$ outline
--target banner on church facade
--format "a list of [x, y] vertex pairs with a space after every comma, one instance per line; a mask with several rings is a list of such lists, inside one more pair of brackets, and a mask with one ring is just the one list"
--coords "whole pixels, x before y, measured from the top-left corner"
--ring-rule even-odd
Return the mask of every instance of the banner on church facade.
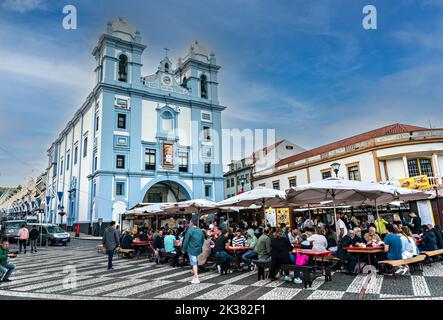
[[172, 166], [174, 165], [173, 160], [173, 145], [171, 144], [163, 144], [163, 165], [166, 166]]

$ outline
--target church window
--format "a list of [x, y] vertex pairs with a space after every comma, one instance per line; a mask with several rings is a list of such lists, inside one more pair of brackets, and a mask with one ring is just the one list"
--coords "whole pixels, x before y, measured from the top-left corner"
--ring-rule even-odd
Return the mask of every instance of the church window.
[[167, 63], [165, 63], [165, 67], [164, 68], [166, 73], [169, 73], [169, 64]]
[[208, 90], [207, 83], [207, 79], [206, 75], [201, 75], [200, 80], [201, 98], [203, 98], [207, 99], [208, 97], [207, 88]]
[[120, 55], [119, 60], [119, 67], [118, 80], [123, 82], [127, 82], [127, 73], [128, 63], [128, 59], [126, 55]]
[[161, 114], [161, 125], [162, 131], [167, 132], [172, 131], [173, 129], [173, 116], [170, 111], [166, 111]]

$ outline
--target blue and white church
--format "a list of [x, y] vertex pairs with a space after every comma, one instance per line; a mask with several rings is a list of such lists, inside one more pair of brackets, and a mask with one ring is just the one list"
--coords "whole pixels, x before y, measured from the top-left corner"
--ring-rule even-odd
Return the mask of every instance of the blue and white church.
[[[49, 160], [47, 179], [48, 200], [47, 222], [66, 224], [70, 227], [78, 223], [82, 232], [91, 232], [101, 220], [105, 225], [112, 220], [118, 221], [121, 214], [131, 207], [139, 203], [175, 202], [200, 198], [219, 201], [224, 198], [221, 143], [221, 112], [226, 108], [220, 104], [218, 94], [218, 72], [220, 68], [213, 53], [196, 41], [174, 67], [166, 53], [155, 74], [142, 76], [142, 55], [147, 47], [142, 43], [141, 32], [133, 30], [122, 18], [107, 24], [105, 33], [101, 35], [92, 53], [96, 62], [95, 74], [96, 84], [84, 103], [50, 147], [48, 151]], [[63, 217], [57, 213], [61, 210], [67, 214]]]

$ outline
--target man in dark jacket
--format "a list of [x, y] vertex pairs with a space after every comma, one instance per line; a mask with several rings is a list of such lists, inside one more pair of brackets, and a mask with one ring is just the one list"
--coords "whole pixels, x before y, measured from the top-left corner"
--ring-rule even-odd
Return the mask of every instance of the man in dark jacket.
[[154, 239], [153, 245], [155, 249], [155, 259], [157, 264], [159, 264], [161, 261], [162, 253], [165, 252], [164, 247], [164, 243], [163, 230], [159, 230], [158, 232], [158, 236]]
[[412, 212], [409, 214], [410, 220], [410, 221], [408, 225], [407, 225], [410, 229], [413, 234], [419, 234], [420, 232], [421, 222], [421, 218], [416, 215], [416, 214]]
[[[284, 264], [291, 264], [290, 252], [293, 250], [293, 246], [290, 243], [288, 239], [285, 235], [283, 230], [279, 230], [275, 233], [275, 237], [271, 241], [271, 266], [269, 276], [270, 279], [274, 281], [277, 280], [276, 275], [280, 268]], [[286, 278], [290, 274], [285, 271]]]
[[437, 246], [437, 242], [436, 237], [433, 231], [429, 229], [430, 228], [426, 225], [423, 225], [422, 227], [423, 235], [423, 245], [424, 251], [433, 251], [438, 249]]
[[339, 243], [337, 248], [336, 257], [340, 259], [345, 262], [346, 261], [345, 265], [347, 270], [346, 274], [350, 275], [354, 275], [354, 271], [357, 261], [356, 257], [351, 254], [348, 253], [344, 248], [351, 246], [352, 246], [355, 237], [355, 233], [353, 230], [349, 230], [346, 236], [343, 237]]
[[116, 248], [120, 246], [120, 234], [118, 230], [116, 230], [115, 225], [116, 227], [116, 223], [115, 221], [111, 221], [110, 226], [105, 230], [102, 242], [106, 251], [108, 255], [108, 270], [112, 270], [113, 269], [112, 265], [112, 261], [115, 251]]
[[31, 231], [30, 232], [29, 236], [31, 249], [31, 253], [37, 253], [37, 241], [40, 235], [40, 233], [36, 227], [37, 226], [33, 226]]
[[435, 227], [431, 228], [435, 235], [436, 236], [437, 246], [438, 249], [443, 249], [443, 235], [440, 226], [436, 225]]

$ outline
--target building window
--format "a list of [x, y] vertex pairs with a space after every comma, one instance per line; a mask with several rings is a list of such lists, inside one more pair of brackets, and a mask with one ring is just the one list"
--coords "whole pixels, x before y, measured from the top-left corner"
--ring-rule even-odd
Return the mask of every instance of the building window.
[[265, 185], [267, 184], [263, 183], [258, 185], [260, 186], [258, 187], [263, 187], [263, 188], [267, 186]]
[[156, 150], [154, 149], [148, 149], [148, 147], [145, 151], [145, 170], [155, 170], [156, 168]]
[[349, 180], [353, 180], [360, 181], [361, 179], [359, 170], [359, 166], [357, 165], [351, 165], [353, 166], [349, 166], [347, 170], [348, 170], [348, 176]]
[[96, 122], [95, 131], [97, 132], [99, 129], [99, 116], [96, 117]]
[[122, 82], [127, 82], [127, 75], [128, 59], [126, 55], [120, 55], [119, 60], [119, 65], [118, 80]]
[[205, 185], [205, 197], [212, 197], [212, 186], [208, 185]]
[[204, 126], [203, 129], [203, 138], [205, 142], [210, 142], [211, 140], [211, 128], [206, 126]]
[[297, 179], [295, 178], [289, 178], [289, 187], [292, 188], [297, 186]]
[[125, 156], [123, 155], [117, 155], [116, 158], [116, 167], [119, 169], [124, 169], [125, 167]]
[[96, 155], [94, 158], [94, 171], [97, 171], [98, 169], [98, 158]]
[[78, 159], [78, 148], [76, 145], [74, 152], [74, 165], [77, 165]]
[[324, 180], [332, 177], [332, 171], [330, 170], [324, 170], [320, 173], [322, 174], [322, 179]]
[[83, 157], [86, 157], [87, 155], [88, 139], [89, 138], [85, 137], [83, 143]]
[[93, 186], [93, 197], [97, 196], [96, 195], [96, 183], [94, 183]]
[[209, 162], [207, 163], [205, 163], [204, 166], [204, 170], [205, 174], [210, 174], [211, 172], [211, 163]]
[[124, 196], [125, 194], [125, 183], [123, 182], [117, 182], [116, 185], [116, 196]]
[[207, 87], [207, 79], [206, 75], [201, 75], [200, 80], [201, 98], [203, 98], [207, 99], [208, 98]]
[[273, 184], [273, 189], [278, 190], [280, 190], [280, 183], [279, 181], [275, 181], [271, 184]]
[[173, 116], [170, 111], [166, 111], [161, 114], [161, 127], [163, 132], [168, 132], [173, 130], [174, 126], [173, 120]]
[[66, 170], [69, 171], [70, 167], [70, 154], [67, 155]]
[[163, 68], [165, 68], [165, 72], [168, 73], [169, 73], [169, 64], [167, 63], [165, 63], [165, 67]]
[[235, 187], [235, 182], [234, 178], [231, 178], [231, 187]]
[[117, 125], [118, 129], [126, 129], [126, 114], [120, 114], [119, 112], [118, 117], [118, 121]]
[[60, 170], [60, 175], [63, 175], [63, 167], [64, 163], [62, 159], [61, 161]]
[[188, 79], [185, 77], [184, 77], [181, 85], [183, 88], [188, 89], [187, 86]]
[[250, 181], [250, 177], [249, 173], [245, 175], [245, 183], [249, 183]]
[[227, 179], [226, 182], [226, 187], [229, 188], [230, 188], [230, 179]]
[[430, 159], [422, 158], [418, 159], [409, 159], [408, 162], [408, 168], [409, 176], [412, 177], [422, 175], [426, 175], [429, 177], [433, 177], [433, 172], [432, 163]]
[[182, 172], [188, 172], [188, 153], [186, 152], [179, 152], [179, 171]]

